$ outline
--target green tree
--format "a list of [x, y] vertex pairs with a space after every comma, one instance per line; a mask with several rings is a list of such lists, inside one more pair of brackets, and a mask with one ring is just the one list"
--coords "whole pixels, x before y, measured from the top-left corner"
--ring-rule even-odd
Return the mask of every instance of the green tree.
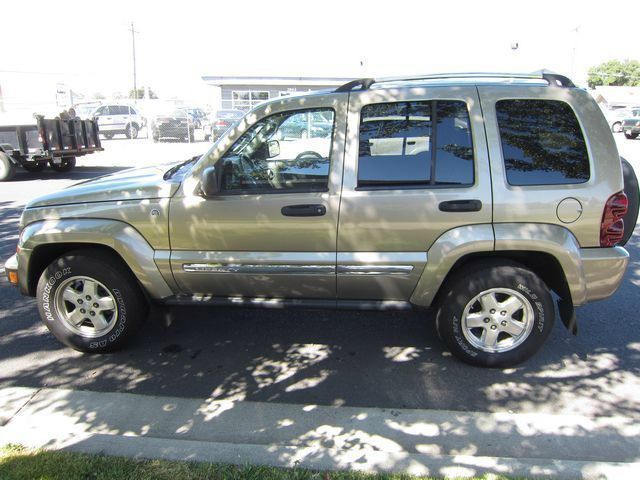
[[[133, 94], [135, 93], [134, 89], [131, 89], [129, 93], [129, 98], [134, 98], [141, 99], [145, 97], [145, 93], [146, 87], [141, 87], [137, 89], [137, 96]], [[157, 99], [158, 97], [156, 93], [151, 89], [149, 87], [149, 98], [152, 99]]]
[[597, 86], [640, 86], [640, 61], [636, 60], [627, 60], [623, 61], [617, 60], [611, 60], [590, 68], [588, 72], [588, 84], [589, 88], [594, 88]]

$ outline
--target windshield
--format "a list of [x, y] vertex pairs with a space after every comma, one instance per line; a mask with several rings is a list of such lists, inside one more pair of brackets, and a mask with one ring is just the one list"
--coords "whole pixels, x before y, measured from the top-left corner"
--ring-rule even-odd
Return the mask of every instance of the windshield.
[[84, 106], [82, 107], [78, 107], [74, 110], [76, 110], [76, 115], [83, 118], [92, 116], [93, 112], [94, 112], [96, 107], [94, 106]]
[[183, 110], [179, 109], [175, 109], [177, 110], [170, 111], [156, 115], [159, 117], [166, 117], [183, 118], [187, 117], [187, 113]]

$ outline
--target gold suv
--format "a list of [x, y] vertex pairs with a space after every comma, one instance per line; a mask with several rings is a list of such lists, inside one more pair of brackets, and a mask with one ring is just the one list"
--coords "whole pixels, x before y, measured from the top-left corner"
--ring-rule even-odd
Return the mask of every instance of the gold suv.
[[590, 95], [563, 76], [545, 73], [537, 75], [485, 74], [435, 75], [411, 78], [359, 79], [331, 91], [267, 101], [246, 115], [203, 156], [178, 165], [127, 171], [96, 179], [29, 202], [22, 215], [18, 252], [4, 266], [10, 279], [24, 294], [36, 297], [44, 323], [59, 340], [80, 351], [107, 352], [119, 348], [137, 332], [151, 302], [164, 305], [245, 305], [375, 309], [435, 308], [438, 332], [451, 351], [466, 363], [493, 367], [519, 364], [537, 351], [551, 331], [556, 313], [575, 332], [574, 307], [612, 296], [623, 278], [629, 255], [622, 246], [632, 233], [638, 211], [638, 185], [630, 168], [626, 175], [607, 121]]

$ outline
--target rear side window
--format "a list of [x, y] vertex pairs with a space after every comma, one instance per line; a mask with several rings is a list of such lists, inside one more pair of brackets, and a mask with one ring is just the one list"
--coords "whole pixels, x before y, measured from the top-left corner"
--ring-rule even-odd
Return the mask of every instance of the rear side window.
[[570, 106], [565, 102], [553, 100], [501, 100], [496, 103], [496, 110], [507, 180], [510, 185], [522, 186], [531, 185], [551, 185], [584, 183], [590, 178], [589, 160], [584, 137], [576, 116]]
[[461, 101], [417, 101], [413, 102], [384, 103], [364, 106], [361, 113], [358, 170], [358, 187], [400, 188], [407, 186], [429, 187], [434, 186], [464, 186], [474, 184], [473, 152], [470, 125], [466, 104]]

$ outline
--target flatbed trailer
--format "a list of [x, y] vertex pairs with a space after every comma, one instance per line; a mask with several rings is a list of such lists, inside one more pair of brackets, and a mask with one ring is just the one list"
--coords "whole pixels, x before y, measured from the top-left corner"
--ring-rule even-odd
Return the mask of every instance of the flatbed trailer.
[[48, 165], [55, 171], [62, 172], [68, 172], [75, 167], [77, 157], [103, 150], [99, 136], [98, 126], [96, 120], [68, 119], [46, 119], [42, 116], [37, 116], [35, 124], [14, 125], [0, 126], [0, 181], [7, 181], [13, 178], [19, 166], [30, 172], [40, 172]]

